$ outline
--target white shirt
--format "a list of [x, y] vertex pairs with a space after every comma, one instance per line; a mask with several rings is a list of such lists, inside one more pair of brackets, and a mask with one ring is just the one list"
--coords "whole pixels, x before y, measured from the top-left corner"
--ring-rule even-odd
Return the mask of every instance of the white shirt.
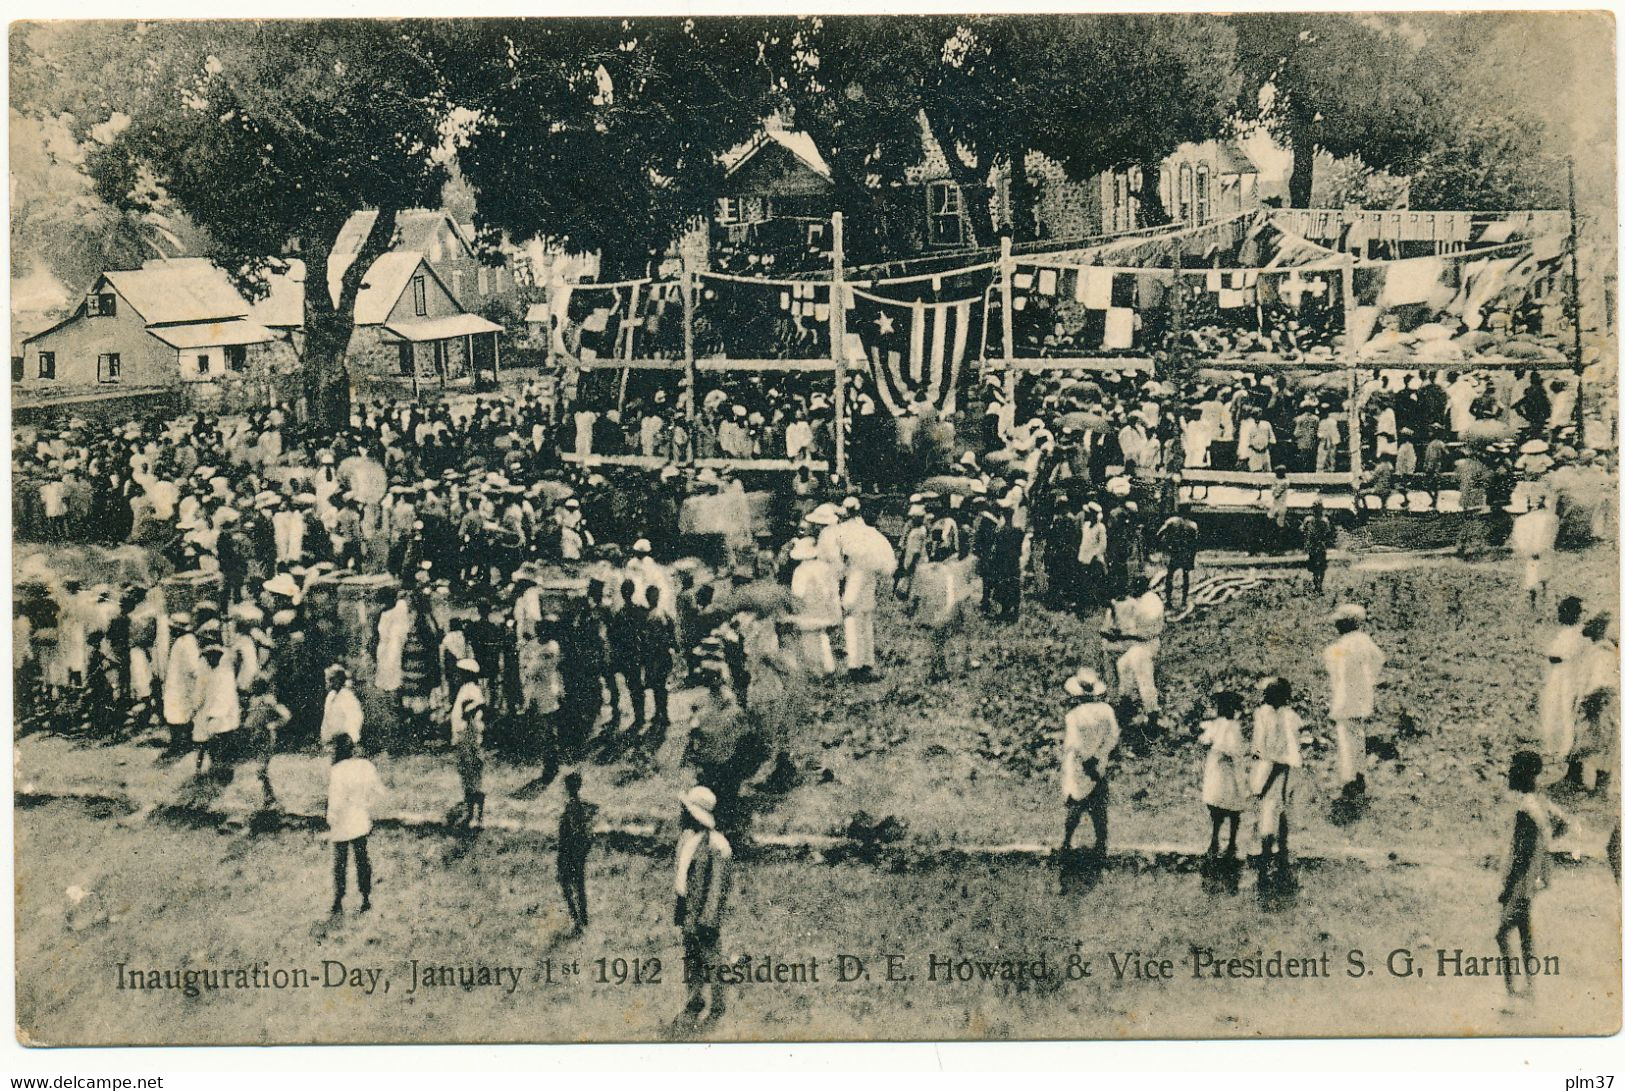
[[1330, 717], [1335, 720], [1368, 717], [1374, 713], [1375, 690], [1380, 672], [1385, 662], [1385, 654], [1363, 630], [1354, 630], [1343, 635], [1324, 650], [1324, 660], [1329, 675], [1331, 690]]
[[362, 708], [353, 690], [346, 686], [336, 691], [329, 691], [324, 701], [324, 712], [321, 728], [321, 739], [324, 744], [339, 734], [349, 735], [353, 741], [359, 742], [363, 720]]
[[341, 842], [367, 836], [372, 828], [372, 811], [385, 795], [385, 788], [374, 765], [363, 757], [353, 757], [332, 765], [330, 774], [327, 819], [330, 840]]

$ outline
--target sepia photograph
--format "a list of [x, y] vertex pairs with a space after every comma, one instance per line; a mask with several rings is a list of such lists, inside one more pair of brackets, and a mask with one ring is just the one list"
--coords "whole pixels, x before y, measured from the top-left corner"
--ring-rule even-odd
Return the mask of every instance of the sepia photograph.
[[451, 9], [396, 18], [33, 18], [8, 25], [15, 1037], [25, 1047], [347, 1044], [948, 1042], [1614, 1036], [1621, 1026], [1616, 24], [1610, 11], [694, 15], [477, 16]]

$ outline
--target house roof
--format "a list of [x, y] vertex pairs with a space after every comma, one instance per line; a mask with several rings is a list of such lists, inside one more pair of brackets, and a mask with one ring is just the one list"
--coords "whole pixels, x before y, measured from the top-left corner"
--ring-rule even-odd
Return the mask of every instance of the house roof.
[[727, 174], [731, 175], [770, 144], [775, 144], [787, 150], [815, 173], [826, 180], [832, 180], [832, 172], [810, 135], [802, 132], [765, 127], [750, 140], [724, 153], [721, 160]]
[[[390, 243], [390, 251], [412, 252], [434, 261], [441, 256], [436, 253], [441, 226], [445, 226], [458, 245], [471, 258], [475, 255], [470, 239], [452, 216], [442, 210], [408, 209], [397, 212], [395, 234]], [[328, 273], [330, 295], [336, 299], [342, 278], [369, 235], [378, 217], [378, 210], [360, 210], [350, 216], [335, 238], [329, 260]]]
[[286, 271], [271, 274], [267, 281], [268, 294], [252, 304], [249, 319], [267, 326], [292, 328], [303, 326], [305, 266], [302, 260], [290, 258]]
[[107, 271], [102, 276], [149, 325], [217, 320], [247, 316], [251, 307], [233, 286], [223, 270], [205, 258], [151, 260], [138, 270]]
[[476, 334], [501, 332], [503, 327], [478, 315], [465, 313], [456, 315], [431, 318], [403, 320], [390, 323], [384, 327], [387, 331], [411, 342], [425, 342]]
[[1237, 145], [1231, 142], [1220, 142], [1217, 147], [1216, 156], [1217, 165], [1221, 174], [1259, 174], [1259, 169], [1245, 152]]
[[[431, 266], [419, 253], [395, 251], [383, 254], [372, 265], [364, 276], [354, 304], [354, 325], [382, 325], [420, 266], [439, 283], [440, 279]], [[338, 292], [334, 291], [331, 297], [336, 306], [338, 302]], [[442, 282], [440, 286], [450, 294]]]
[[152, 328], [148, 332], [162, 341], [178, 349], [265, 343], [276, 340], [276, 334], [261, 324], [243, 319], [232, 319], [227, 321], [198, 323]]

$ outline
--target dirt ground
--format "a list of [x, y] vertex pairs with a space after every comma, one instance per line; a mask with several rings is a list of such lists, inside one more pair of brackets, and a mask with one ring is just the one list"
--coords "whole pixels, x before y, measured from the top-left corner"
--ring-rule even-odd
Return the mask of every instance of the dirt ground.
[[[43, 1044], [626, 1040], [690, 1036], [711, 1039], [1537, 1034], [1606, 1034], [1619, 1027], [1618, 890], [1606, 867], [1563, 866], [1535, 910], [1541, 955], [1559, 959], [1529, 1004], [1507, 1006], [1497, 977], [1439, 976], [1439, 952], [1493, 955], [1495, 870], [1330, 864], [1303, 869], [1297, 898], [1267, 909], [1243, 875], [1238, 894], [1206, 894], [1198, 874], [1168, 869], [1114, 868], [1091, 891], [1059, 895], [1054, 871], [1036, 861], [895, 856], [871, 864], [741, 858], [723, 933], [723, 959], [819, 966], [819, 981], [731, 986], [725, 1015], [682, 1034], [671, 1023], [683, 1002], [668, 855], [595, 850], [588, 873], [593, 921], [583, 937], [569, 938], [550, 853], [525, 836], [489, 831], [471, 838], [391, 829], [374, 833], [375, 911], [328, 918], [329, 848], [315, 832], [288, 830], [262, 836], [120, 817], [62, 801], [18, 810], [18, 1011], [23, 1041]], [[311, 984], [285, 989], [120, 990], [120, 964], [127, 987], [133, 970], [193, 968], [305, 969]], [[1291, 958], [1325, 967], [1328, 977], [1294, 979], [1194, 977], [1193, 945], [1217, 960]], [[422, 966], [513, 966], [519, 986], [412, 987], [412, 959]], [[863, 958], [867, 976], [841, 983], [839, 955]], [[1003, 959], [1028, 963], [1026, 980], [1002, 979]], [[1353, 977], [1355, 950], [1368, 972]]]

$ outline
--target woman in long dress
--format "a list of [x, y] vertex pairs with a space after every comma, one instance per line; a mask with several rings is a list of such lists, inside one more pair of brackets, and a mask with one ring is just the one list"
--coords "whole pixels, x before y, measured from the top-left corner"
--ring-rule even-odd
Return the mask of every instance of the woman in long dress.
[[408, 635], [411, 630], [413, 621], [409, 593], [403, 589], [392, 606], [380, 614], [377, 625], [376, 670], [374, 684], [379, 691], [393, 695], [403, 687], [403, 656]]
[[821, 677], [834, 673], [835, 663], [829, 633], [842, 619], [838, 579], [832, 566], [820, 557], [817, 545], [808, 537], [795, 542], [790, 559], [799, 562], [792, 577], [791, 592], [796, 601], [796, 624], [801, 633], [801, 659], [804, 670]]
[[1579, 674], [1588, 645], [1580, 626], [1583, 604], [1579, 598], [1570, 596], [1558, 603], [1557, 618], [1560, 629], [1547, 647], [1548, 669], [1539, 704], [1539, 726], [1542, 755], [1546, 770], [1560, 776], [1565, 772], [1577, 738], [1579, 704], [1582, 696]]

